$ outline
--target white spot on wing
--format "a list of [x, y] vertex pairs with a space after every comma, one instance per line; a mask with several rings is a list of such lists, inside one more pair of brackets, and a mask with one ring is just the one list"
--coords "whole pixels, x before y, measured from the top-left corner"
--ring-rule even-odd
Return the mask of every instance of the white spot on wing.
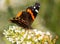
[[35, 11], [38, 13], [38, 12], [37, 8]]
[[36, 8], [34, 5], [34, 10]]

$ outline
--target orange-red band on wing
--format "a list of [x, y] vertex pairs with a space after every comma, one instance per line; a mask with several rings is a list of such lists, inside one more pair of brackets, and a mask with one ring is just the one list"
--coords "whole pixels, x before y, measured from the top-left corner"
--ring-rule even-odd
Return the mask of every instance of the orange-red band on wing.
[[28, 10], [26, 11], [30, 13], [33, 20], [35, 19], [33, 14], [31, 10], [30, 9], [26, 9]]
[[19, 12], [16, 16], [16, 18], [21, 16], [22, 14], [22, 12]]

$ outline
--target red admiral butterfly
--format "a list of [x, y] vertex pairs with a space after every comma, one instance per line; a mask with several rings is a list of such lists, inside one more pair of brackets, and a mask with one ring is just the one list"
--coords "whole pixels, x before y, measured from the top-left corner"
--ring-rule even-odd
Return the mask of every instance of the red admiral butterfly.
[[24, 28], [30, 29], [31, 27], [31, 25], [36, 17], [38, 13], [40, 6], [40, 4], [39, 3], [35, 3], [35, 5], [31, 6], [26, 9], [26, 11], [19, 12], [17, 15], [17, 16], [12, 19], [10, 19], [11, 22], [16, 24]]

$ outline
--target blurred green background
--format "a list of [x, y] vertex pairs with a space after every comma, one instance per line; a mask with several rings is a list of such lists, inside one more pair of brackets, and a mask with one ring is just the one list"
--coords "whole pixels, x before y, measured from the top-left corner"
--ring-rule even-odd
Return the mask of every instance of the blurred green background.
[[[60, 0], [0, 0], [0, 44], [12, 44], [4, 38], [3, 31], [4, 30], [8, 29], [9, 25], [15, 25], [11, 23], [10, 24], [9, 19], [15, 16], [19, 11], [24, 10], [29, 6], [33, 5], [35, 2], [39, 2], [41, 6], [40, 9], [39, 13], [32, 26], [38, 29], [40, 29], [42, 27], [46, 27], [47, 28], [52, 32], [56, 34], [60, 37]], [[60, 44], [60, 38], [59, 38], [56, 43], [56, 44]], [[38, 24], [39, 24], [39, 25], [38, 26]], [[44, 28], [44, 30], [45, 30], [45, 29]]]

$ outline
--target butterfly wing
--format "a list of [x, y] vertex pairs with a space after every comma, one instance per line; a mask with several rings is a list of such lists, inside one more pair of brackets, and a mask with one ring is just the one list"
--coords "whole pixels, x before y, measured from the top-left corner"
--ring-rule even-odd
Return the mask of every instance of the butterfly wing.
[[15, 17], [12, 19], [10, 19], [11, 22], [16, 24], [24, 28], [31, 28], [31, 25], [36, 17], [39, 10], [40, 4], [39, 3], [35, 3], [35, 5], [33, 6], [28, 7], [26, 10], [26, 11], [19, 12], [16, 17]]
[[17, 17], [18, 18], [14, 17], [13, 19], [10, 19], [11, 22], [17, 24], [17, 25], [22, 27], [25, 28], [30, 28], [29, 20], [29, 16], [27, 12], [24, 11], [21, 16]]

